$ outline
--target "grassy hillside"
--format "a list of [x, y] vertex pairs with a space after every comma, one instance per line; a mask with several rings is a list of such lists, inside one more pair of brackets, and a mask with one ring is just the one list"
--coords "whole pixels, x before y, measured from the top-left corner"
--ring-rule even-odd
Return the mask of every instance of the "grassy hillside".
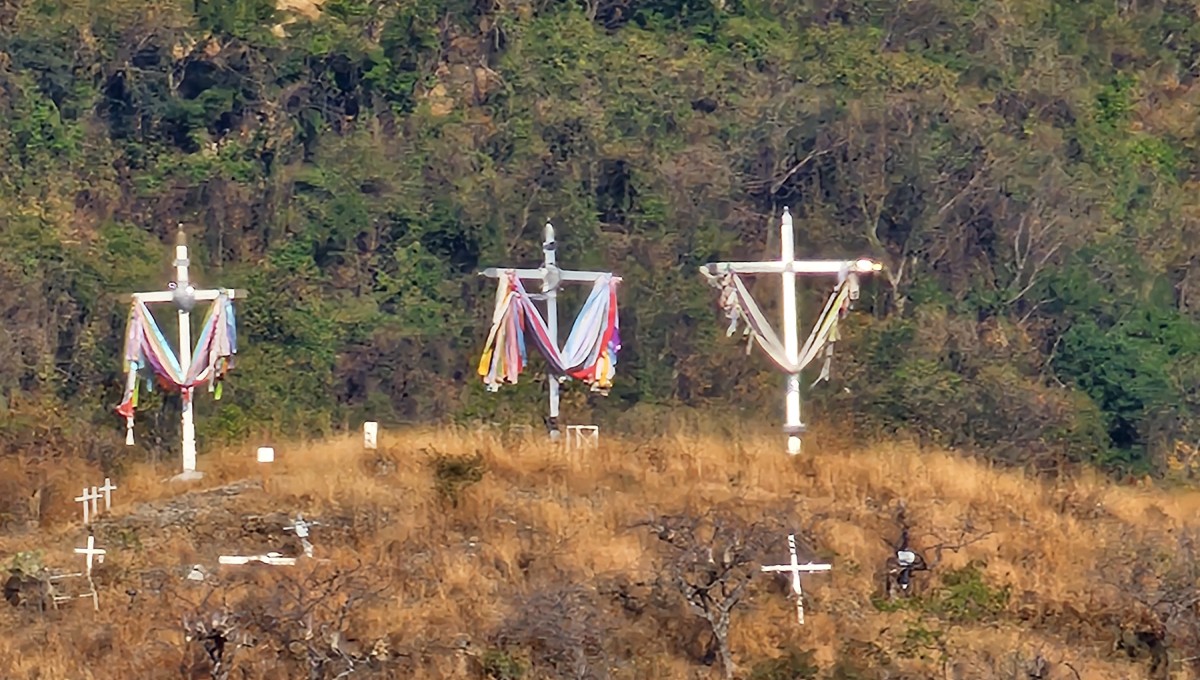
[[[207, 458], [208, 478], [191, 489], [161, 483], [170, 470], [137, 466], [118, 478], [113, 509], [95, 522], [95, 535], [109, 557], [96, 571], [102, 609], [94, 614], [85, 599], [46, 613], [0, 605], [0, 668], [5, 678], [583, 678], [717, 678], [724, 672], [711, 625], [685, 602], [683, 582], [702, 587], [717, 573], [748, 583], [732, 612], [727, 638], [737, 678], [963, 678], [1193, 678], [1200, 623], [1193, 553], [1200, 492], [1115, 486], [1085, 476], [1052, 484], [956, 455], [901, 444], [859, 449], [828, 433], [813, 436], [806, 456], [784, 456], [778, 437], [748, 440], [677, 436], [641, 441], [607, 438], [599, 450], [565, 455], [540, 443], [444, 431], [385, 432], [377, 453], [348, 438], [280, 446], [268, 479], [242, 448]], [[27, 497], [34, 489], [15, 480], [40, 480], [38, 501], [5, 517], [0, 555], [37, 550], [44, 565], [76, 569], [85, 534], [73, 498], [80, 479], [103, 478], [94, 467], [7, 462], [5, 495]], [[894, 516], [903, 502], [916, 547], [932, 562], [936, 545], [950, 546], [932, 572], [918, 575], [914, 598], [883, 600], [879, 573], [900, 530]], [[832, 559], [833, 572], [805, 577], [807, 622], [799, 627], [782, 578], [758, 573], [758, 565], [786, 560], [788, 531], [795, 531], [806, 557]], [[322, 523], [313, 529], [316, 558], [291, 567], [215, 567], [217, 555], [296, 550], [296, 539], [280, 529], [295, 511]], [[184, 620], [210, 622], [220, 612], [230, 629], [223, 669], [213, 670], [200, 639], [185, 640]], [[183, 578], [193, 563], [215, 571], [204, 584]], [[344, 656], [331, 650], [335, 634], [357, 646]]]

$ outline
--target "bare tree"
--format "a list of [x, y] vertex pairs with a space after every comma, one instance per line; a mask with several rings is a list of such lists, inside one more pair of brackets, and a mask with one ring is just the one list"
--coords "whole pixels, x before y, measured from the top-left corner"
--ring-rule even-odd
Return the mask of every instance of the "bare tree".
[[[1136, 637], [1149, 649], [1151, 660], [1151, 677], [1167, 677], [1173, 651], [1182, 651], [1188, 655], [1175, 661], [1194, 670], [1200, 667], [1200, 657], [1191, 651], [1200, 647], [1200, 569], [1197, 565], [1200, 531], [1190, 528], [1177, 530], [1169, 550], [1162, 544], [1154, 545], [1142, 540], [1138, 550], [1126, 555], [1134, 560], [1127, 572], [1129, 580], [1119, 586], [1149, 615], [1149, 626], [1142, 626]], [[1159, 560], [1145, 559], [1149, 555], [1159, 555]]]
[[223, 607], [212, 611], [203, 619], [186, 613], [183, 618], [183, 626], [185, 633], [185, 642], [198, 644], [202, 651], [202, 655], [194, 655], [185, 661], [188, 677], [204, 677], [196, 673], [201, 673], [214, 680], [227, 680], [230, 676], [238, 651], [242, 648], [251, 646], [249, 637], [243, 629], [240, 616]]
[[748, 523], [730, 512], [711, 511], [701, 516], [669, 516], [642, 522], [636, 526], [647, 526], [667, 548], [664, 573], [692, 612], [704, 619], [712, 635], [716, 653], [721, 663], [724, 679], [732, 680], [737, 669], [728, 643], [732, 612], [744, 599], [746, 586], [757, 572], [757, 560], [767, 545], [767, 533], [760, 523]]
[[555, 678], [579, 680], [601, 680], [609, 676], [609, 664], [603, 642], [616, 626], [600, 605], [594, 590], [579, 585], [559, 584], [548, 586], [518, 600], [515, 616], [507, 621], [497, 636], [497, 642], [501, 647], [514, 645], [531, 651], [534, 665], [552, 673]]
[[[226, 680], [234, 668], [261, 662], [265, 654], [272, 666], [296, 664], [304, 668], [308, 680], [334, 680], [347, 677], [378, 660], [380, 656], [377, 649], [363, 645], [349, 637], [350, 616], [354, 609], [375, 600], [387, 589], [387, 585], [379, 585], [363, 571], [362, 566], [340, 568], [319, 566], [300, 573], [288, 571], [270, 572], [277, 579], [266, 584], [246, 583], [233, 586], [216, 585], [183, 618], [186, 660], [181, 670], [186, 677]], [[219, 596], [220, 605], [209, 604]]]

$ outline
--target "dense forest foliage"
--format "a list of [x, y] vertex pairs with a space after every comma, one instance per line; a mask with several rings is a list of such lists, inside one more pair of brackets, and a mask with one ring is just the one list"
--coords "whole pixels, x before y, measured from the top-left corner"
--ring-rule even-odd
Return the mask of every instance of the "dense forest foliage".
[[[846, 323], [832, 382], [812, 390], [810, 417], [852, 426], [858, 436], [899, 434], [1021, 463], [1095, 462], [1110, 468], [1165, 472], [1189, 470], [1200, 438], [1200, 118], [1200, 17], [1189, 3], [1076, 0], [295, 0], [2, 0], [0, 4], [0, 383], [0, 440], [24, 452], [70, 439], [88, 443], [95, 456], [119, 454], [120, 343], [131, 291], [161, 288], [171, 277], [169, 247], [180, 222], [192, 240], [199, 283], [249, 289], [239, 308], [241, 358], [222, 402], [199, 399], [201, 447], [265, 432], [322, 434], [367, 416], [385, 422], [449, 419], [538, 420], [544, 384], [534, 378], [500, 395], [486, 395], [474, 370], [490, 317], [495, 285], [475, 275], [485, 265], [536, 265], [543, 222], [558, 226], [561, 265], [612, 270], [622, 275], [622, 351], [615, 389], [606, 400], [570, 388], [563, 403], [566, 420], [635, 430], [674, 412], [779, 423], [781, 378], [730, 338], [696, 266], [715, 259], [772, 257], [778, 252], [778, 214], [787, 205], [797, 218], [798, 252], [820, 257], [872, 255], [888, 265]], [[177, 406], [157, 395], [138, 418], [150, 448], [174, 445]], [[809, 281], [802, 308], [810, 321], [829, 287]], [[755, 295], [774, 310], [778, 279], [758, 282]]]

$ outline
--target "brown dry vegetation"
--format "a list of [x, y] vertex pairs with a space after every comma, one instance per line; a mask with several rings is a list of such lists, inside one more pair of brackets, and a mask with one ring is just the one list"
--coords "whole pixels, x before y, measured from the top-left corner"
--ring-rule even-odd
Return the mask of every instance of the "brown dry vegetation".
[[[730, 639], [740, 678], [811, 677], [800, 671], [770, 675], [764, 662], [808, 650], [822, 678], [1192, 678], [1196, 584], [1188, 556], [1200, 492], [1112, 486], [1092, 477], [1050, 484], [952, 454], [892, 444], [859, 451], [815, 435], [800, 458], [784, 456], [777, 437], [740, 441], [677, 436], [638, 442], [609, 439], [596, 451], [566, 455], [543, 444], [443, 431], [384, 433], [379, 452], [364, 452], [352, 438], [279, 447], [271, 478], [263, 480], [250, 452], [232, 451], [203, 458], [206, 479], [190, 487], [162, 484], [166, 471], [136, 467], [118, 479], [113, 511], [94, 523], [98, 543], [110, 552], [98, 571], [101, 611], [82, 600], [45, 613], [0, 604], [0, 678], [216, 678], [198, 642], [184, 640], [184, 618], [206, 619], [219, 610], [241, 620], [247, 646], [225, 661], [230, 678], [335, 677], [346, 662], [328, 652], [333, 630], [360, 645], [357, 677], [444, 678], [491, 677], [695, 678], [720, 676], [703, 620], [688, 610], [669, 580], [656, 579], [669, 551], [641, 522], [666, 515], [699, 515], [712, 506], [741, 519], [771, 540], [756, 563], [786, 560], [786, 533], [793, 529], [814, 557], [832, 557], [834, 572], [806, 577], [807, 625], [799, 628], [783, 580], [757, 573], [734, 614]], [[38, 531], [25, 529], [13, 510], [0, 541], [0, 557], [38, 548], [46, 565], [75, 570], [80, 560], [70, 553], [86, 536], [71, 498], [81, 470], [47, 478], [34, 466], [9, 463], [6, 497], [44, 487]], [[981, 539], [945, 557], [933, 572], [916, 576], [923, 592], [907, 607], [879, 607], [880, 570], [898, 533], [894, 510], [903, 499], [917, 548], [967, 533]], [[283, 513], [299, 512], [323, 523], [312, 532], [319, 560], [292, 567], [219, 567], [218, 554], [287, 550]], [[433, 461], [437, 454], [471, 456], [482, 455], [483, 477], [454, 493], [441, 494]], [[982, 566], [982, 582], [956, 586], [941, 583], [973, 562]], [[210, 584], [185, 581], [186, 568], [199, 562], [214, 572]], [[361, 562], [362, 567], [325, 587], [314, 583]], [[306, 620], [315, 634], [308, 639], [298, 632]]]

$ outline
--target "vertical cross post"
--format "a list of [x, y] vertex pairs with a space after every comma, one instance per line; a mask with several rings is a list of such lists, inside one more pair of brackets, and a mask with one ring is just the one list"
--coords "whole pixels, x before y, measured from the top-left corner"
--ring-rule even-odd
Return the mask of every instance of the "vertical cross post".
[[789, 535], [788, 540], [790, 555], [790, 564], [765, 566], [761, 567], [762, 572], [787, 572], [791, 574], [791, 583], [793, 591], [797, 599], [797, 612], [799, 625], [804, 625], [803, 593], [800, 578], [800, 573], [807, 573], [831, 570], [831, 564], [820, 564], [811, 562], [799, 564], [794, 533]]
[[93, 516], [99, 516], [99, 501], [102, 497], [96, 486], [91, 486], [91, 501], [92, 507], [91, 512]]
[[[786, 269], [782, 274], [782, 297], [785, 352], [788, 360], [793, 364], [798, 363], [798, 322], [796, 304], [796, 272]], [[790, 455], [800, 454], [801, 442], [799, 435], [804, 427], [801, 418], [801, 409], [799, 373], [790, 373], [786, 379], [785, 418], [785, 430], [788, 434], [787, 449]], [[794, 262], [794, 230], [790, 212], [785, 209], [781, 224], [781, 262]]]
[[[542, 279], [542, 292], [546, 296], [547, 312], [547, 328], [551, 340], [557, 348], [559, 345], [557, 295], [557, 282], [547, 277]], [[551, 441], [557, 441], [561, 435], [558, 425], [559, 409], [559, 384], [557, 380], [549, 379], [549, 417], [547, 424]], [[543, 252], [543, 268], [548, 272], [554, 271], [556, 267], [556, 248], [555, 233], [551, 224], [547, 222], [544, 229]]]

